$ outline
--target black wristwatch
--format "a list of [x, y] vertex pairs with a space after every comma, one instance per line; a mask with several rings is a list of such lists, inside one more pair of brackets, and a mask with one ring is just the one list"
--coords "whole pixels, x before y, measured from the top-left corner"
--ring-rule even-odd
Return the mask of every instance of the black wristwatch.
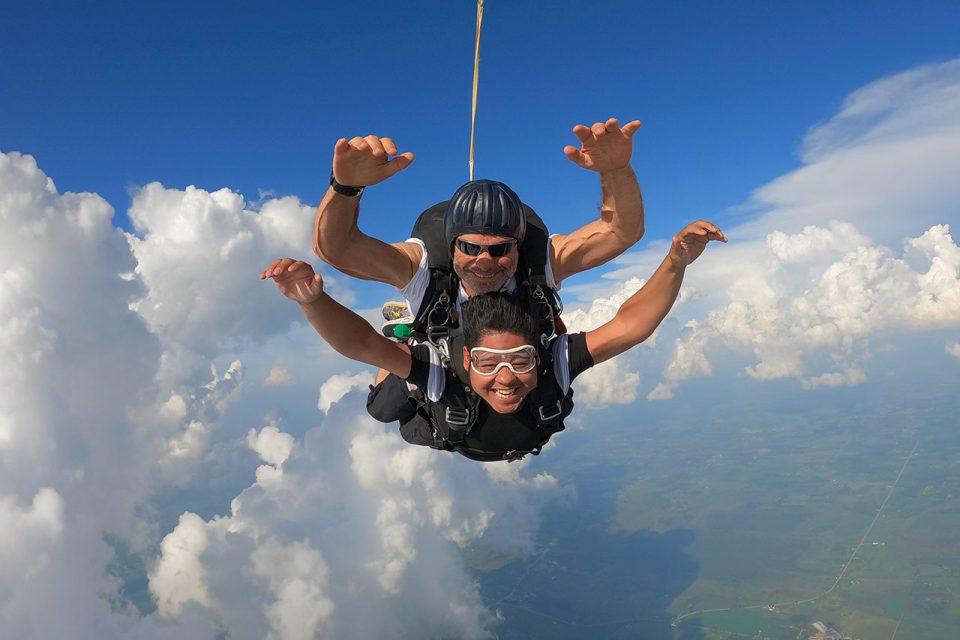
[[357, 197], [361, 195], [365, 187], [363, 186], [349, 186], [341, 184], [336, 181], [333, 171], [331, 171], [330, 184], [334, 191], [342, 195], [350, 197]]

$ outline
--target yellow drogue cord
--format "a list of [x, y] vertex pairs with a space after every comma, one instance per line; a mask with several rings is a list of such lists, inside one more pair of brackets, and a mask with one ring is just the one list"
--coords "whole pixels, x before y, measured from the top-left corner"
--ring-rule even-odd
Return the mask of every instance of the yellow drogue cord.
[[470, 181], [474, 180], [474, 151], [475, 129], [477, 105], [478, 88], [480, 43], [483, 13], [483, 0], [478, 0], [477, 7], [476, 35], [472, 101], [471, 130], [470, 138], [469, 161], [469, 173]]

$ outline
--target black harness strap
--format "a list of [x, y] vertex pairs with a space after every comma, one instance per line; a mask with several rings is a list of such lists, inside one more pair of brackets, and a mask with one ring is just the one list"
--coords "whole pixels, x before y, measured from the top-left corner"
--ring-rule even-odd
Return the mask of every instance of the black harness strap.
[[538, 390], [540, 398], [538, 417], [541, 427], [556, 427], [562, 419], [561, 401], [564, 395], [559, 388], [554, 372], [552, 351], [549, 347], [551, 341], [556, 335], [557, 322], [561, 309], [557, 293], [549, 286], [546, 274], [546, 266], [548, 262], [549, 236], [546, 226], [538, 215], [530, 208], [524, 205], [527, 221], [527, 230], [519, 252], [517, 274], [518, 284], [522, 292], [521, 298], [531, 314], [538, 320], [540, 341], [537, 346], [540, 359]]
[[418, 218], [411, 232], [411, 236], [422, 240], [427, 253], [429, 274], [430, 278], [419, 308], [414, 310], [413, 336], [419, 342], [427, 341], [438, 345], [441, 340], [449, 337], [451, 331], [459, 326], [456, 303], [459, 292], [459, 279], [453, 271], [450, 247], [446, 245], [444, 230], [444, 217], [447, 200], [434, 205], [423, 212]]
[[[454, 372], [456, 382], [445, 389], [444, 398], [453, 402], [447, 402], [448, 406], [445, 411], [445, 417], [452, 430], [459, 427], [462, 431], [461, 442], [474, 426], [479, 413], [480, 399], [470, 386], [469, 374], [464, 368], [462, 354], [465, 342], [462, 334], [451, 339], [448, 344], [450, 351], [448, 368]], [[450, 422], [451, 415], [456, 419], [461, 418], [456, 422]]]

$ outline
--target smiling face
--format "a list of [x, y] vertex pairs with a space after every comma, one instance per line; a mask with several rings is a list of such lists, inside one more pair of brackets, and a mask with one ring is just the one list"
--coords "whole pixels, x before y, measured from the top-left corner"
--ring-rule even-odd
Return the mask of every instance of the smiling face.
[[499, 291], [515, 273], [518, 261], [518, 249], [512, 238], [502, 236], [479, 234], [462, 234], [457, 239], [472, 243], [486, 246], [507, 242], [514, 242], [513, 246], [507, 255], [500, 257], [492, 257], [486, 249], [476, 256], [470, 256], [464, 253], [454, 244], [452, 253], [454, 270], [460, 279], [468, 296], [472, 296]]
[[[472, 369], [469, 350], [465, 347], [463, 353], [464, 368], [469, 374], [470, 384], [474, 391], [495, 411], [502, 414], [515, 412], [519, 409], [525, 398], [537, 385], [537, 371], [536, 367], [526, 373], [515, 374], [509, 367], [501, 367], [494, 375], [485, 376]], [[475, 346], [489, 349], [508, 350], [530, 344], [529, 340], [518, 334], [506, 332], [490, 332], [483, 335]]]

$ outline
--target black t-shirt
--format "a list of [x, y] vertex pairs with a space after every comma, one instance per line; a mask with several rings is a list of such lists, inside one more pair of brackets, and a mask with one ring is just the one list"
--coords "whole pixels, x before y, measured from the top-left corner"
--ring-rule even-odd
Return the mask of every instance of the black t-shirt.
[[[532, 450], [544, 442], [544, 433], [539, 426], [536, 412], [538, 408], [528, 396], [516, 413], [500, 414], [490, 409], [486, 402], [480, 401], [478, 416], [465, 441], [466, 447], [482, 451]], [[442, 403], [443, 392], [447, 385], [461, 384], [454, 372], [441, 366], [439, 355], [431, 345], [423, 344], [411, 347], [412, 363], [411, 372], [407, 379], [425, 392], [429, 400]], [[570, 335], [564, 334], [555, 338], [551, 344], [554, 360], [554, 371], [561, 393], [570, 393], [569, 385], [580, 373], [593, 366], [594, 362], [587, 348], [584, 332]]]

